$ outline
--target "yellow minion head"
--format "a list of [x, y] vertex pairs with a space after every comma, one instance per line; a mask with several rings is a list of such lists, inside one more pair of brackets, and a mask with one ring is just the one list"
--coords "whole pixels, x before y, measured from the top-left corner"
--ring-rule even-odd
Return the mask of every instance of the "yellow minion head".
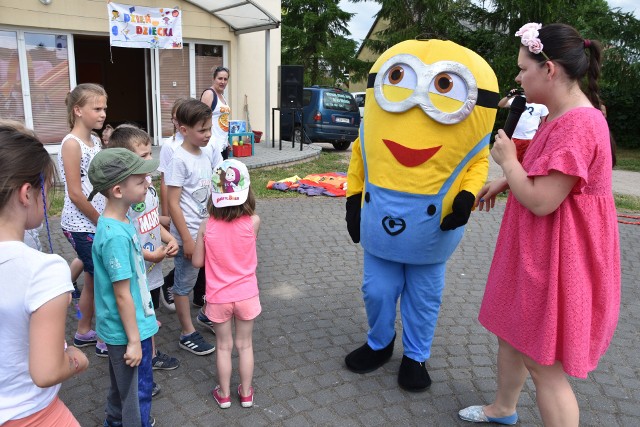
[[[398, 191], [419, 194], [436, 194], [464, 159], [465, 166], [456, 172], [455, 182], [445, 200], [453, 198], [467, 183], [465, 174], [469, 167], [481, 159], [487, 164], [488, 149], [486, 145], [469, 160], [467, 156], [492, 130], [499, 100], [497, 79], [494, 72], [484, 59], [474, 52], [451, 41], [431, 40], [410, 40], [395, 45], [381, 55], [370, 71], [364, 115], [364, 149], [369, 167], [369, 181], [378, 186]], [[476, 193], [486, 178], [486, 167], [483, 178], [477, 178], [470, 191]]]

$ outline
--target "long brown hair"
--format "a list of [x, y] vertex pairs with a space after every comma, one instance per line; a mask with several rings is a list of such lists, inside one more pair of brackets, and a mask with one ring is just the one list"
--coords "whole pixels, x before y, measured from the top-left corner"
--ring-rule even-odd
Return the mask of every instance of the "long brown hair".
[[33, 132], [25, 128], [21, 123], [4, 120], [0, 120], [0, 166], [0, 211], [4, 209], [14, 193], [25, 183], [29, 183], [35, 189], [41, 189], [45, 182], [53, 183], [56, 169], [50, 155]]
[[210, 196], [207, 206], [209, 214], [216, 219], [230, 222], [245, 215], [252, 216], [255, 212], [256, 203], [254, 194], [250, 185], [247, 200], [242, 205], [222, 207], [214, 207], [212, 200]]

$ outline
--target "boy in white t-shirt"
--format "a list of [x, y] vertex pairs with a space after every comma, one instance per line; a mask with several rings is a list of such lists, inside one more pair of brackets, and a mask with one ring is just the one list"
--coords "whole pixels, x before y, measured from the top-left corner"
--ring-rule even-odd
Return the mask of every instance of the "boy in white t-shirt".
[[[170, 174], [171, 160], [175, 151], [184, 141], [182, 135], [178, 130], [179, 126], [176, 115], [177, 109], [181, 104], [188, 100], [184, 98], [179, 98], [174, 103], [171, 112], [171, 119], [173, 126], [173, 135], [163, 140], [162, 147], [160, 153], [160, 165], [158, 169], [160, 173], [160, 188], [161, 210], [163, 217], [169, 219], [169, 213], [167, 197], [167, 187], [165, 183], [165, 177]], [[160, 299], [164, 307], [171, 311], [175, 311], [175, 306], [173, 296], [174, 268], [164, 277], [164, 283], [161, 289]], [[204, 271], [202, 268], [195, 283], [193, 294], [193, 303], [195, 306], [202, 307], [204, 299], [205, 288], [204, 277]], [[162, 221], [162, 225], [169, 229], [169, 223], [167, 220], [166, 224]], [[212, 327], [207, 320], [206, 327]], [[210, 140], [209, 145], [215, 143]]]
[[176, 149], [170, 164], [170, 172], [165, 175], [169, 213], [171, 218], [170, 230], [180, 246], [179, 252], [174, 260], [175, 267], [173, 293], [176, 310], [181, 326], [180, 347], [197, 355], [206, 355], [212, 353], [216, 348], [205, 340], [195, 329], [192, 322], [188, 297], [194, 286], [199, 270], [191, 264], [191, 260], [195, 247], [196, 235], [202, 221], [208, 217], [207, 205], [210, 195], [210, 190], [213, 167], [222, 160], [221, 155], [207, 146], [211, 135], [211, 109], [206, 105], [194, 98], [181, 104], [176, 111], [176, 117], [179, 124], [179, 129], [184, 139], [182, 145]]

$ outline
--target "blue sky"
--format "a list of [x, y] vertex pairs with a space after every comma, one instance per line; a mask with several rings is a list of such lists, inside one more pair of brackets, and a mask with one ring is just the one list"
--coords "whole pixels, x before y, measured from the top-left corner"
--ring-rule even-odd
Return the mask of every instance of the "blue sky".
[[[367, 1], [356, 3], [349, 2], [348, 0], [340, 0], [340, 5], [343, 10], [356, 14], [351, 20], [349, 26], [351, 33], [351, 38], [359, 42], [365, 38], [374, 21], [374, 17], [380, 8], [379, 4], [371, 1]], [[638, 5], [638, 0], [611, 0], [607, 2], [613, 7], [619, 7], [626, 12], [635, 12], [636, 17], [640, 17], [640, 8]]]

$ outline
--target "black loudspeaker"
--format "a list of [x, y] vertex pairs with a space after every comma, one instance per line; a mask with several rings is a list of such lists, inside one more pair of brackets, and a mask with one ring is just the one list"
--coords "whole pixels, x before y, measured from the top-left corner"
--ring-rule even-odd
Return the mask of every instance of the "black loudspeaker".
[[295, 65], [284, 65], [279, 66], [278, 81], [278, 90], [279, 108], [301, 108], [302, 104], [304, 80], [303, 79], [304, 75], [303, 66]]

